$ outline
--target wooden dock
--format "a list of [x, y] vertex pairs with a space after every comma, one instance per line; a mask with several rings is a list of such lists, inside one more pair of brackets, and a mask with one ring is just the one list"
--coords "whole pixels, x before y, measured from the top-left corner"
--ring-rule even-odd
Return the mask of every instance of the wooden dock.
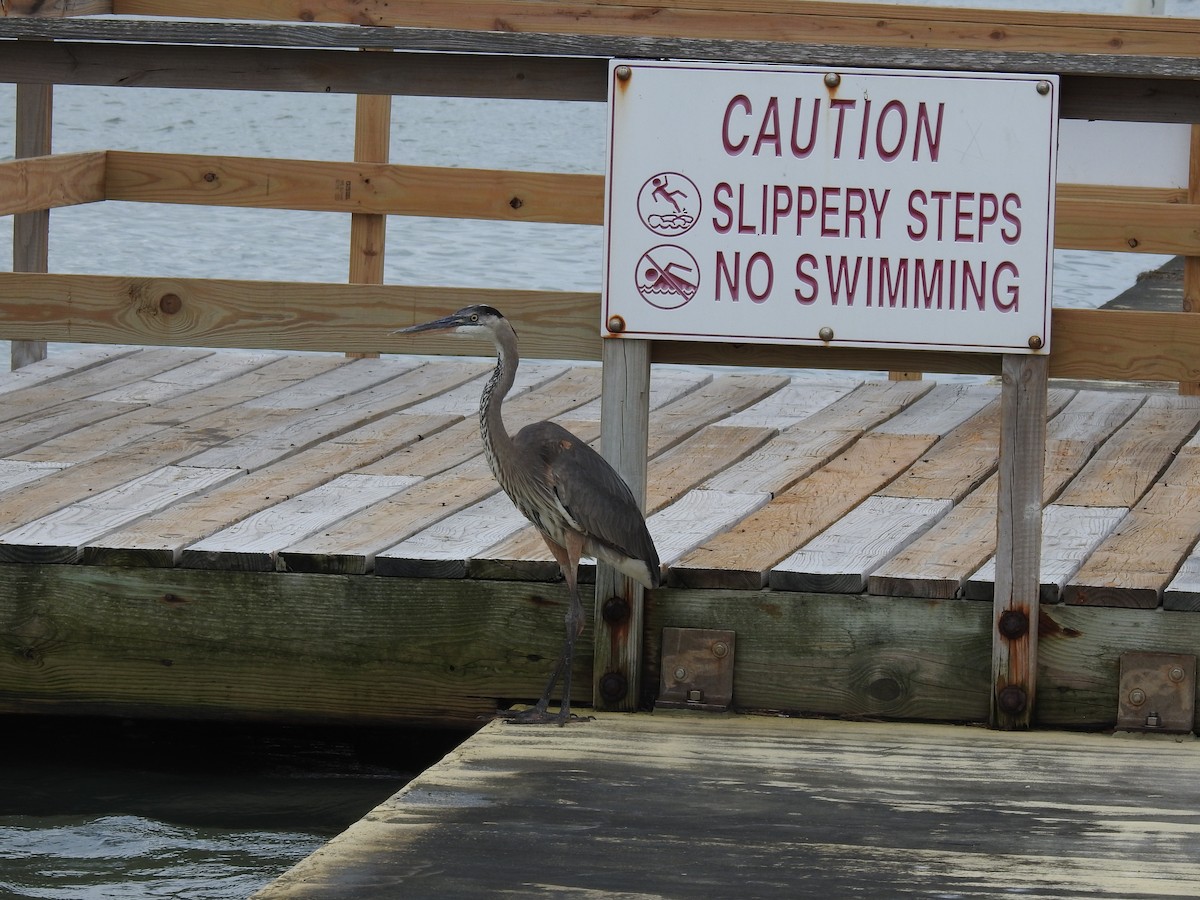
[[[82, 368], [70, 371], [51, 361], [0, 376], [3, 405], [0, 558], [3, 562], [360, 575], [555, 581], [557, 568], [542, 542], [498, 489], [480, 452], [474, 411], [490, 362], [407, 358], [366, 359], [237, 351], [99, 349], [81, 352]], [[653, 374], [648, 516], [671, 586], [701, 589], [781, 590], [916, 597], [990, 599], [990, 559], [994, 546], [999, 388], [992, 384], [854, 380], [810, 373], [747, 373], [661, 368]], [[1043, 602], [1172, 609], [1200, 608], [1199, 560], [1189, 555], [1200, 537], [1200, 400], [1168, 393], [1053, 387], [1050, 395]], [[525, 365], [507, 413], [514, 429], [526, 421], [552, 417], [589, 441], [599, 436], [600, 367], [532, 362]]]
[[[0, 377], [0, 557], [7, 576], [0, 588], [0, 707], [7, 710], [267, 718], [320, 721], [470, 723], [504, 703], [536, 697], [559, 640], [564, 590], [548, 551], [495, 485], [481, 454], [474, 412], [491, 361], [403, 357], [354, 359], [328, 354], [80, 346]], [[645, 704], [657, 696], [662, 627], [733, 628], [739, 639], [736, 706], [959, 720], [986, 720], [992, 604], [992, 590], [999, 389], [994, 383], [866, 380], [816, 374], [656, 367], [652, 380], [648, 512], [668, 577], [647, 602]], [[1192, 652], [1200, 630], [1200, 502], [1200, 400], [1172, 393], [1056, 385], [1051, 387], [1044, 493], [1042, 723], [1109, 726], [1114, 719], [1117, 658], [1128, 649]], [[510, 427], [551, 416], [590, 441], [599, 437], [600, 367], [529, 361], [507, 406]], [[577, 662], [586, 692], [592, 662], [585, 649]]]
[[1000, 733], [965, 727], [655, 713], [651, 715], [601, 715], [598, 720], [570, 728], [525, 728], [494, 723], [281, 878], [255, 895], [255, 899], [524, 896], [659, 897], [897, 897], [1162, 898], [1200, 895], [1200, 760], [1193, 737], [1171, 739], [1044, 732]]

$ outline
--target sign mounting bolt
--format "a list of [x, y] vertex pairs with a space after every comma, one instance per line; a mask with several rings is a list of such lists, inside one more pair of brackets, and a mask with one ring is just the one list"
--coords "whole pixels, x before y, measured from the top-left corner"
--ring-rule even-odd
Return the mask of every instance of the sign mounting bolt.
[[622, 316], [614, 315], [609, 317], [607, 323], [607, 327], [610, 332], [619, 334], [625, 330], [626, 324]]
[[837, 88], [840, 84], [840, 75], [836, 73], [831, 72], [824, 75], [824, 83], [827, 88]]
[[1032, 335], [1028, 340], [1028, 346], [1033, 350], [1040, 350], [1043, 346], [1043, 339], [1037, 335]]
[[631, 78], [632, 72], [631, 68], [627, 65], [616, 66], [615, 73], [617, 79], [623, 81], [627, 81]]
[[1037, 83], [1036, 88], [1037, 92], [1041, 95], [1048, 95], [1051, 90], [1051, 85], [1048, 81], [1042, 80]]
[[827, 343], [832, 341], [834, 337], [834, 333], [832, 328], [828, 326], [825, 326], [819, 329], [818, 335], [819, 339]]

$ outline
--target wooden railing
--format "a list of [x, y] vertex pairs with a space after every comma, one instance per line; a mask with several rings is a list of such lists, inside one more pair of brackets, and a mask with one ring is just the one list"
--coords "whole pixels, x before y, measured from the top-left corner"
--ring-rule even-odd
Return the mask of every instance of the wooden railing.
[[[75, 84], [605, 100], [605, 61], [612, 55], [747, 59], [829, 64], [1057, 72], [1061, 76], [1064, 117], [1180, 122], [1200, 117], [1200, 23], [1190, 20], [912, 8], [843, 3], [780, 3], [763, 0], [680, 0], [651, 7], [604, 3], [485, 2], [297, 4], [238, 0], [222, 3], [95, 2], [8, 0], [0, 24], [0, 79], [31, 85]], [[108, 199], [333, 211], [372, 216], [409, 215], [600, 224], [601, 176], [414, 167], [367, 161], [357, 163], [98, 152], [0, 163], [0, 214], [42, 215], [47, 208]], [[464, 295], [454, 290], [395, 286], [364, 287], [173, 280], [167, 272], [123, 279], [39, 274], [37, 261], [26, 259], [0, 281], [0, 333], [18, 341], [74, 340], [374, 351], [402, 349], [381, 335], [397, 325], [396, 309], [418, 319], [456, 305]], [[1165, 314], [1055, 310], [1051, 375], [1065, 377], [1200, 382], [1200, 320]], [[1057, 247], [1179, 254], [1200, 260], [1200, 210], [1187, 190], [1060, 184], [1055, 239]], [[729, 346], [657, 342], [652, 351], [654, 361], [997, 373], [998, 356]], [[601, 358], [596, 293], [481, 292], [521, 323], [526, 352], [534, 356]], [[401, 28], [47, 18], [101, 12], [406, 26]], [[243, 313], [288, 296], [275, 329]], [[146, 303], [136, 315], [113, 306], [132, 289]], [[1189, 264], [1187, 299], [1199, 307], [1195, 263]], [[421, 350], [452, 353], [453, 347], [430, 340]], [[339, 199], [328, 187], [331, 180], [349, 186]], [[73, 296], [69, 318], [54, 300]], [[34, 104], [21, 117], [28, 122], [39, 117]]]

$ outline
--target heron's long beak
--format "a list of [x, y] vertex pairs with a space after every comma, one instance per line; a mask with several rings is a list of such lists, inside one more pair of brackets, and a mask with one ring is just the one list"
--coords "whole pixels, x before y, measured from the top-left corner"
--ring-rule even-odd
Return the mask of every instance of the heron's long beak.
[[462, 324], [461, 318], [456, 315], [451, 315], [429, 322], [415, 325], [393, 331], [389, 334], [437, 333], [444, 333], [452, 331]]

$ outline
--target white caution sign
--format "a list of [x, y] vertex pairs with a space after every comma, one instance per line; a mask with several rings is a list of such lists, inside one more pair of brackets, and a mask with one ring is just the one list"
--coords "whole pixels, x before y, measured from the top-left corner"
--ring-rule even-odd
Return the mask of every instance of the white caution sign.
[[1026, 353], [1048, 351], [1058, 84], [1053, 76], [817, 69], [808, 67], [619, 61], [610, 65], [610, 128], [607, 182], [603, 334], [647, 338]]

